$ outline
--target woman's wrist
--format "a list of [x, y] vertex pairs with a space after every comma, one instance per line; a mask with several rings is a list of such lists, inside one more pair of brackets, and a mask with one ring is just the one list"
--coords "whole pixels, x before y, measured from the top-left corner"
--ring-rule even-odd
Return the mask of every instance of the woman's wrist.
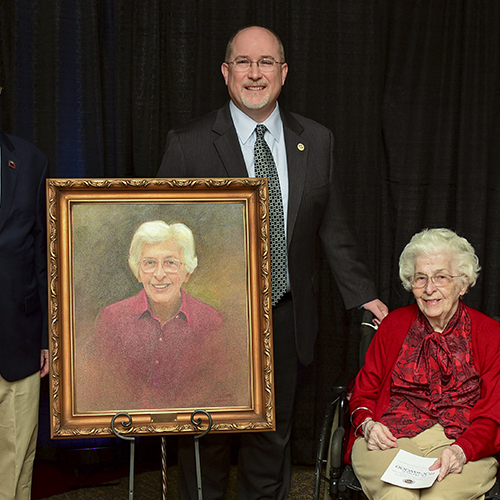
[[354, 416], [357, 412], [361, 411], [361, 413], [357, 415], [356, 421], [357, 420], [358, 422], [360, 417], [362, 418], [361, 422], [356, 427], [356, 429], [358, 429], [362, 423], [367, 419], [365, 418], [369, 418], [368, 416], [363, 419], [363, 413], [370, 412], [368, 413], [373, 415], [372, 409], [371, 411], [368, 407], [362, 406], [356, 408], [351, 412], [350, 417], [351, 426], [355, 426], [354, 420]]
[[[367, 417], [362, 424], [361, 430], [362, 429], [363, 436], [367, 437], [367, 432], [366, 428], [368, 423], [370, 422], [374, 422], [374, 421], [371, 417]], [[371, 430], [371, 427], [370, 428]]]
[[[364, 436], [366, 437], [365, 431], [366, 427], [366, 424], [374, 420], [370, 417], [366, 417], [355, 429], [354, 433], [355, 437]], [[361, 434], [358, 434], [358, 433], [361, 428]]]

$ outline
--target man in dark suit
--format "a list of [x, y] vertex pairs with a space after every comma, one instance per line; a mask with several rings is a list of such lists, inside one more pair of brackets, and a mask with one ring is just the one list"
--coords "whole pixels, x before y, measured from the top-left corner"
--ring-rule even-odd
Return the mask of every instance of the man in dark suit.
[[[266, 125], [265, 140], [270, 148], [278, 175], [285, 221], [286, 249], [286, 293], [276, 301], [273, 293], [273, 320], [277, 432], [240, 434], [239, 439], [238, 497], [242, 499], [286, 499], [292, 474], [289, 442], [298, 364], [308, 365], [312, 361], [318, 325], [315, 243], [319, 235], [347, 308], [362, 306], [372, 311], [380, 322], [387, 313], [387, 307], [378, 299], [370, 274], [358, 255], [356, 244], [347, 224], [333, 161], [333, 135], [328, 129], [313, 121], [279, 108], [277, 100], [288, 73], [281, 41], [273, 32], [253, 25], [236, 33], [228, 43], [225, 61], [221, 68], [231, 101], [222, 108], [168, 133], [165, 155], [158, 173], [158, 177], [242, 177], [255, 175], [254, 149], [257, 123]], [[207, 500], [223, 498], [230, 455], [226, 435], [216, 435], [201, 439], [202, 450], [203, 494]], [[182, 498], [196, 498], [192, 439], [180, 438], [179, 453]]]
[[34, 146], [20, 138], [0, 132], [1, 175], [0, 208], [0, 421], [0, 500], [29, 500], [31, 496], [31, 482], [37, 437], [40, 378], [48, 374], [47, 325], [47, 299], [45, 205], [45, 180], [49, 172], [48, 158]]

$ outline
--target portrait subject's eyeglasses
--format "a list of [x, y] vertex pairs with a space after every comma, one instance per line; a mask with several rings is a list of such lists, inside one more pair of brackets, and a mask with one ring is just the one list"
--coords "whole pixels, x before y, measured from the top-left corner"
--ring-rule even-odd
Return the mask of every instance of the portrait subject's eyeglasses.
[[430, 276], [422, 274], [416, 274], [411, 280], [411, 284], [412, 288], [417, 289], [421, 289], [426, 287], [430, 278], [433, 284], [437, 287], [445, 287], [451, 283], [452, 279], [460, 277], [461, 276], [453, 276], [446, 273], [440, 272]]
[[[169, 258], [161, 261], [162, 269], [167, 273], [177, 273], [183, 264], [180, 260]], [[144, 273], [154, 273], [157, 269], [160, 261], [158, 259], [150, 258], [145, 258], [140, 261], [140, 265], [141, 269]]]
[[262, 58], [257, 61], [252, 61], [246, 58], [236, 58], [234, 61], [226, 62], [226, 64], [232, 64], [234, 71], [239, 72], [245, 72], [249, 70], [254, 63], [257, 65], [261, 72], [272, 72], [277, 67], [286, 63], [284, 62], [280, 62], [271, 57], [266, 58]]

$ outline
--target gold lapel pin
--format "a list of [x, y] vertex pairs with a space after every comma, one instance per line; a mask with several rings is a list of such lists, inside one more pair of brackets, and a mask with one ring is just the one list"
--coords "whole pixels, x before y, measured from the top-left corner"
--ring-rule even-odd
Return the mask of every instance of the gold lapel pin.
[[16, 165], [14, 161], [13, 160], [9, 160], [9, 163], [8, 164], [10, 168], [15, 169], [16, 167]]
[[304, 144], [300, 143], [297, 144], [297, 149], [300, 151], [304, 151], [305, 149], [305, 148]]

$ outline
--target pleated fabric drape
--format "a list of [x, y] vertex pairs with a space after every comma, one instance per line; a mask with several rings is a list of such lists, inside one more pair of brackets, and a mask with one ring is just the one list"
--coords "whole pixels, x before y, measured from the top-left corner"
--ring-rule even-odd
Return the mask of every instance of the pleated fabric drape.
[[[219, 70], [228, 37], [238, 28], [255, 23], [273, 28], [284, 41], [290, 73], [279, 103], [320, 122], [333, 130], [336, 138], [335, 162], [343, 180], [344, 196], [355, 229], [380, 290], [380, 298], [394, 308], [411, 300], [398, 281], [397, 262], [400, 252], [413, 234], [425, 227], [447, 226], [465, 237], [475, 246], [484, 271], [465, 302], [491, 315], [499, 314], [500, 284], [500, 112], [500, 3], [496, 0], [241, 0], [71, 0], [0, 0], [0, 70], [2, 129], [34, 141], [51, 159], [53, 177], [154, 177], [159, 166], [168, 129], [223, 104], [228, 96]], [[312, 462], [319, 423], [334, 382], [357, 371], [356, 311], [347, 313], [320, 250], [321, 328], [316, 363], [303, 371], [294, 434], [294, 460]]]

